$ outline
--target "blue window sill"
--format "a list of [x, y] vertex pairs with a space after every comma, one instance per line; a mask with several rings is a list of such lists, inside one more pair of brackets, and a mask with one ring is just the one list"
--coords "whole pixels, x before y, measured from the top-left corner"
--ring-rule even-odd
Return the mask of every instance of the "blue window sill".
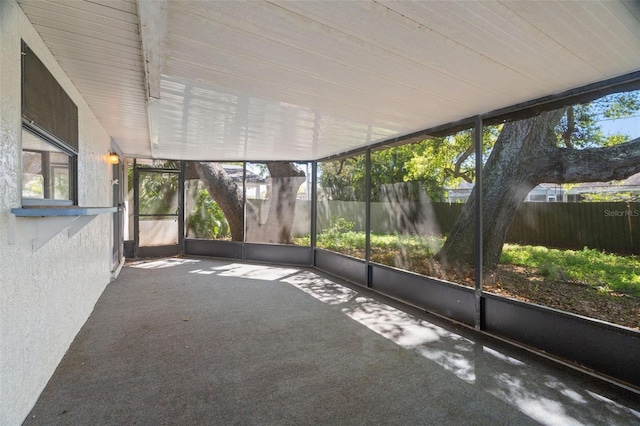
[[115, 213], [118, 207], [88, 207], [52, 205], [53, 206], [26, 206], [10, 209], [15, 216], [11, 229], [10, 244], [25, 244], [30, 247], [32, 251], [36, 251], [64, 230], [68, 230], [68, 238], [72, 237], [100, 214]]
[[40, 217], [63, 216], [93, 216], [106, 213], [113, 213], [117, 211], [117, 207], [91, 207], [69, 206], [24, 206], [26, 207], [12, 208], [11, 211], [16, 217]]

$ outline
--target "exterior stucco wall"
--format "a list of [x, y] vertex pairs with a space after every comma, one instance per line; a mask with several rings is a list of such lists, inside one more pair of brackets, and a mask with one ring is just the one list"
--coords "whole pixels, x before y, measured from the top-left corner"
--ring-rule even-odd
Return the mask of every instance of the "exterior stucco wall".
[[24, 40], [53, 74], [78, 107], [79, 119], [78, 195], [80, 206], [111, 206], [111, 169], [106, 160], [110, 145], [110, 138], [15, 2], [11, 0], [1, 0], [0, 5], [0, 425], [19, 425], [30, 410], [77, 333], [88, 317], [111, 277], [112, 217], [108, 214], [99, 215], [72, 237], [66, 230], [61, 232], [36, 251], [32, 251], [31, 240], [15, 230], [46, 225], [46, 220], [35, 218], [16, 218], [9, 210], [21, 204], [21, 165], [20, 40]]

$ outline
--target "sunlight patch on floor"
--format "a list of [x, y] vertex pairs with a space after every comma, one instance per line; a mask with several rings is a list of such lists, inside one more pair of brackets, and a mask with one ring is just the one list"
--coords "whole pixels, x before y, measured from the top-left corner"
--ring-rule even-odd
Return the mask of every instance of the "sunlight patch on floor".
[[188, 273], [193, 274], [208, 275], [212, 275], [216, 273], [215, 271], [211, 270], [196, 269], [196, 270], [189, 271]]
[[171, 267], [201, 262], [198, 260], [191, 259], [169, 258], [150, 261], [139, 261], [133, 262], [128, 265], [134, 268], [145, 269], [158, 269]]
[[495, 350], [485, 346], [484, 348], [483, 346], [483, 351], [487, 354], [491, 355], [503, 361], [516, 366], [523, 366], [527, 365], [523, 362], [514, 358], [505, 355]]
[[474, 367], [472, 359], [464, 355], [473, 351], [473, 342], [426, 321], [417, 318], [409, 314], [366, 297], [357, 297], [353, 304], [342, 309], [346, 315], [365, 326], [402, 347], [413, 350], [426, 358], [430, 359], [466, 382], [471, 383], [475, 381]]
[[284, 282], [288, 283], [321, 301], [329, 305], [333, 305], [345, 303], [355, 297], [358, 293], [348, 288], [338, 284], [328, 279], [322, 277], [310, 271], [304, 271], [282, 280]]
[[272, 281], [281, 280], [286, 277], [299, 272], [300, 269], [276, 267], [261, 265], [234, 263], [226, 265], [210, 268], [213, 270], [220, 276]]
[[596, 400], [604, 403], [608, 410], [609, 410], [616, 414], [628, 412], [634, 416], [638, 419], [638, 423], [640, 424], [640, 412], [629, 408], [612, 400], [601, 395], [587, 390], [587, 392], [590, 396]]

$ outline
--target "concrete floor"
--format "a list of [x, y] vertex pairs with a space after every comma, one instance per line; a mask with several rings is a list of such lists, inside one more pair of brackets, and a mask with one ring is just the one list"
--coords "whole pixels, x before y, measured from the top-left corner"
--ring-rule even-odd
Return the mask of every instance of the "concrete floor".
[[640, 424], [640, 396], [468, 329], [394, 303], [363, 289], [345, 285], [314, 270], [195, 259], [167, 259], [129, 264], [104, 293], [24, 424], [115, 425], [304, 425], [311, 424], [366, 425], [400, 424], [441, 425], [627, 425]]

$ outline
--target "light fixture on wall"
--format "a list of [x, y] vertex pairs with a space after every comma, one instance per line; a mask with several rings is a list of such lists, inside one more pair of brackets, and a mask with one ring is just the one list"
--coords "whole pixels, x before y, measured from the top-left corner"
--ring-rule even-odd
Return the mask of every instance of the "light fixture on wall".
[[120, 160], [118, 154], [114, 153], [109, 153], [108, 158], [108, 163], [113, 165], [118, 164]]

